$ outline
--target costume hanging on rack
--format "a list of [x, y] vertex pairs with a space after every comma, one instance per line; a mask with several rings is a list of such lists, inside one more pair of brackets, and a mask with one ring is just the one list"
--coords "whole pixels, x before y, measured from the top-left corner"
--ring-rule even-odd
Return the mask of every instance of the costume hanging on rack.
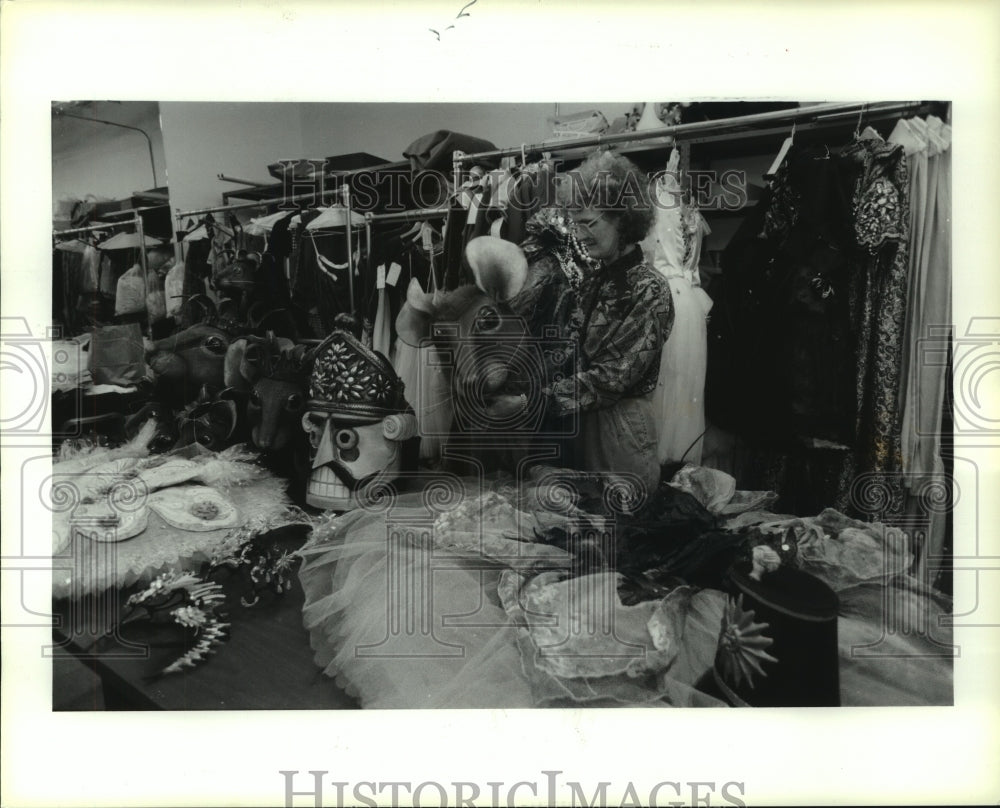
[[550, 160], [543, 160], [537, 163], [522, 165], [513, 180], [509, 193], [509, 202], [506, 212], [506, 231], [498, 234], [507, 239], [519, 244], [529, 237], [528, 222], [541, 208], [555, 205], [556, 172]]
[[289, 228], [295, 213], [288, 213], [276, 222], [267, 237], [267, 243], [255, 281], [255, 298], [265, 302], [273, 308], [290, 306], [290, 292], [283, 265], [291, 252], [291, 239]]
[[898, 121], [889, 141], [903, 146], [910, 169], [910, 268], [907, 297], [910, 302], [906, 326], [905, 352], [901, 377], [903, 421], [903, 465], [910, 488], [916, 488], [931, 477], [941, 474], [940, 441], [943, 402], [947, 368], [946, 363], [922, 361], [921, 340], [934, 340], [943, 347], [946, 338], [934, 327], [946, 327], [951, 321], [951, 239], [950, 235], [951, 173], [950, 127], [932, 115], [926, 122], [919, 119]]
[[858, 513], [854, 482], [882, 480], [899, 499], [898, 470], [900, 466], [898, 394], [905, 295], [908, 179], [901, 149], [880, 139], [859, 136], [837, 156], [828, 149], [791, 146], [766, 195], [731, 241], [723, 258], [723, 279], [709, 328], [709, 418], [755, 444], [757, 468], [742, 477], [745, 485], [783, 491], [786, 508], [806, 513], [830, 505], [846, 513]]
[[712, 306], [711, 298], [701, 289], [698, 268], [703, 240], [711, 231], [700, 211], [683, 201], [681, 185], [678, 180], [679, 150], [673, 149], [666, 172], [657, 184], [654, 228], [646, 243], [652, 242], [651, 265], [667, 279], [673, 300], [675, 316], [673, 329], [663, 348], [654, 405], [659, 422], [658, 449], [661, 464], [682, 461], [700, 464], [705, 430], [704, 395], [707, 355], [707, 318]]
[[469, 234], [473, 231], [475, 220], [480, 209], [485, 191], [484, 171], [474, 166], [467, 180], [457, 189], [453, 189], [442, 235], [443, 243], [443, 254], [441, 264], [441, 277], [438, 282], [439, 288], [444, 291], [449, 291], [472, 282], [472, 277], [465, 258], [464, 250]]
[[[420, 437], [420, 459], [434, 463], [440, 459], [442, 447], [450, 432], [453, 416], [450, 380], [442, 364], [436, 348], [432, 346], [414, 347], [397, 338], [392, 358], [394, 368], [404, 383], [404, 395], [415, 413]], [[419, 241], [429, 261], [428, 292], [438, 292], [437, 264], [438, 258], [434, 251], [433, 228], [427, 223], [423, 223], [420, 228]], [[416, 284], [417, 291], [422, 291], [421, 285], [412, 272], [408, 290]]]
[[52, 310], [53, 324], [62, 326], [62, 336], [72, 336], [80, 332], [77, 308], [81, 290], [83, 269], [82, 252], [63, 250], [57, 246], [53, 251], [53, 269]]
[[[900, 387], [902, 414], [902, 468], [911, 499], [926, 500], [928, 490], [939, 490], [947, 485], [947, 469], [942, 459], [941, 436], [952, 430], [946, 418], [945, 398], [950, 366], [944, 359], [949, 348], [951, 315], [951, 128], [933, 115], [926, 119], [899, 120], [888, 141], [903, 145], [910, 172], [910, 217], [908, 303]], [[927, 508], [930, 523], [924, 551], [918, 560], [921, 580], [931, 580], [944, 554], [949, 515], [944, 508]], [[935, 354], [941, 359], [926, 361]]]
[[[310, 315], [311, 337], [324, 338], [333, 328], [336, 315], [350, 309], [345, 303], [347, 296], [347, 282], [345, 269], [347, 264], [346, 241], [343, 234], [315, 234], [306, 229], [308, 224], [320, 216], [320, 211], [312, 210], [302, 212], [294, 251], [295, 269], [292, 290], [292, 303]], [[321, 269], [319, 261], [321, 254], [326, 263]]]
[[[408, 223], [394, 224], [374, 224], [371, 251], [363, 265], [360, 302], [366, 319], [372, 322], [373, 346], [388, 357], [392, 356], [394, 333], [392, 325], [401, 307], [410, 278], [411, 235], [420, 229]], [[420, 275], [422, 285], [427, 281], [426, 260]], [[386, 280], [380, 288], [380, 272]], [[398, 269], [392, 270], [394, 264]]]
[[876, 134], [875, 138], [860, 136], [840, 155], [846, 171], [854, 180], [852, 199], [853, 227], [857, 250], [851, 288], [852, 320], [856, 333], [857, 464], [859, 473], [869, 474], [872, 481], [879, 480], [898, 496], [901, 510], [902, 492], [898, 473], [902, 468], [900, 388], [906, 308], [907, 273], [908, 269], [909, 185], [907, 163], [901, 146], [885, 142]]
[[[349, 235], [346, 227], [357, 228], [364, 220], [354, 213], [348, 226], [345, 207], [333, 206], [321, 210], [310, 216], [303, 214], [299, 270], [296, 276], [296, 286], [293, 290], [293, 301], [306, 311], [316, 307], [322, 329], [320, 336], [324, 336], [334, 329], [337, 315], [344, 313], [358, 314], [356, 302], [351, 299], [351, 281], [348, 274], [353, 266], [355, 282], [360, 278], [358, 267], [360, 263], [359, 239], [356, 229]], [[354, 255], [347, 254], [350, 247]]]
[[168, 272], [164, 281], [164, 289], [166, 312], [167, 317], [174, 317], [179, 314], [184, 301], [184, 283], [187, 267], [186, 262], [177, 262]]
[[[182, 304], [196, 295], [205, 295], [207, 291], [206, 282], [211, 266], [209, 260], [211, 248], [211, 240], [205, 239], [188, 243], [184, 263]], [[185, 315], [182, 307], [179, 326], [184, 329], [194, 325], [196, 321], [194, 312]]]
[[387, 287], [394, 287], [398, 282], [402, 269], [400, 264], [393, 262], [388, 265], [380, 264], [377, 268], [376, 291], [377, 307], [373, 325], [372, 348], [376, 351], [387, 357], [391, 356], [392, 334], [392, 324], [394, 320], [387, 294]]

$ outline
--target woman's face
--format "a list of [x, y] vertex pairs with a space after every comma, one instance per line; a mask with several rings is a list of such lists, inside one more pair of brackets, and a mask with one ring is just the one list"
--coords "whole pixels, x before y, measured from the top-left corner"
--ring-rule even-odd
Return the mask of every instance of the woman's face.
[[588, 251], [592, 257], [602, 260], [608, 260], [617, 257], [619, 250], [619, 233], [614, 218], [605, 211], [589, 208], [571, 213], [571, 217], [577, 227], [579, 241]]

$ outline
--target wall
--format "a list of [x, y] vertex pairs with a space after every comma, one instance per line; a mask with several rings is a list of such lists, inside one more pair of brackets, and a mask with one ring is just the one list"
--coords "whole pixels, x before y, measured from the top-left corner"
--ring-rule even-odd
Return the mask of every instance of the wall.
[[114, 199], [124, 198], [136, 191], [146, 190], [166, 184], [166, 161], [159, 117], [159, 105], [155, 102], [92, 102], [85, 105], [67, 108], [72, 114], [112, 121], [141, 128], [148, 134], [152, 143], [156, 173], [155, 182], [150, 162], [149, 145], [141, 133], [121, 128], [55, 115], [52, 122], [52, 180], [53, 202], [64, 196], [83, 198], [92, 195]]
[[294, 103], [268, 103], [162, 102], [161, 113], [172, 207], [176, 210], [186, 210], [220, 204], [222, 192], [238, 187], [217, 179], [218, 173], [258, 182], [273, 182], [267, 171], [267, 165], [278, 160], [303, 156], [303, 145], [300, 104]]
[[[491, 140], [497, 147], [542, 141], [552, 132], [548, 119], [554, 115], [556, 104], [482, 103], [214, 103], [161, 102], [161, 112], [172, 204], [179, 211], [221, 204], [223, 192], [236, 186], [217, 180], [218, 173], [261, 182], [273, 182], [266, 165], [282, 159], [320, 158], [362, 150], [391, 161], [402, 159], [402, 150], [417, 137], [439, 129], [449, 129]], [[610, 120], [630, 109], [631, 101], [606, 104], [560, 104], [560, 115], [592, 108], [599, 108]]]
[[[540, 142], [551, 137], [550, 119], [555, 113], [556, 104], [528, 103], [406, 103], [354, 104], [302, 104], [304, 144], [308, 157], [322, 157], [357, 151], [366, 151], [390, 160], [401, 160], [403, 149], [419, 137], [439, 129], [455, 131], [489, 140], [499, 147]], [[560, 115], [585, 109], [600, 108], [609, 119], [624, 113], [631, 105], [628, 101], [616, 105], [582, 104], [560, 104]]]

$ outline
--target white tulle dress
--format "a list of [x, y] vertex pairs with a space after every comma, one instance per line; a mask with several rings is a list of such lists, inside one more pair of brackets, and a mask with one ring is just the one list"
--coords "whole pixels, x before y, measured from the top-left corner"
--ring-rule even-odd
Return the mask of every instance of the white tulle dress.
[[[561, 706], [612, 706], [703, 707], [725, 705], [694, 686], [714, 662], [727, 595], [717, 589], [679, 585], [656, 599], [626, 605], [618, 595], [619, 573], [609, 569], [574, 576], [564, 549], [531, 540], [552, 526], [600, 532], [600, 518], [575, 509], [562, 484], [479, 483], [441, 473], [430, 477], [420, 493], [397, 494], [364, 509], [320, 520], [303, 550], [298, 577], [304, 593], [303, 617], [318, 667], [365, 708], [515, 708]], [[728, 518], [726, 525], [793, 531], [798, 545], [797, 565], [823, 580], [839, 594], [840, 689], [842, 705], [947, 705], [952, 703], [951, 629], [942, 618], [953, 609], [949, 599], [922, 586], [905, 572], [912, 560], [904, 537], [880, 524], [856, 522], [830, 510], [810, 519], [753, 511]]]
[[656, 186], [657, 207], [654, 228], [644, 245], [654, 267], [667, 278], [673, 298], [675, 317], [672, 332], [663, 349], [658, 384], [653, 403], [660, 418], [658, 445], [660, 463], [683, 461], [700, 464], [705, 426], [704, 393], [707, 358], [707, 317], [712, 305], [711, 299], [700, 287], [698, 268], [704, 236], [712, 231], [698, 209], [682, 203], [676, 172], [679, 152], [675, 149], [668, 163], [666, 173]]
[[[523, 496], [481, 488], [475, 482], [444, 476], [420, 493], [395, 496], [386, 509], [357, 510], [318, 524], [303, 550], [299, 577], [305, 596], [303, 615], [318, 666], [364, 708], [517, 708], [569, 705], [723, 706], [694, 688], [695, 681], [712, 665], [725, 598], [722, 592], [684, 587], [668, 599], [625, 606], [617, 597], [615, 572], [567, 579], [568, 554], [557, 547], [530, 541], [536, 530], [567, 515], [550, 509], [559, 496], [546, 506], [527, 507]], [[614, 633], [600, 630], [613, 621]]]

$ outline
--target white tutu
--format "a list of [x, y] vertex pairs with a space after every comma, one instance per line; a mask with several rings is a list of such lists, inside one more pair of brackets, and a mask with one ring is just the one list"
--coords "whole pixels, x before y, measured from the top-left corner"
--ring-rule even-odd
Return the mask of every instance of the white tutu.
[[[561, 498], [559, 488], [481, 490], [477, 483], [443, 476], [419, 494], [402, 494], [389, 502], [384, 512], [360, 510], [319, 521], [300, 555], [304, 560], [297, 574], [304, 593], [303, 617], [318, 666], [366, 708], [513, 708], [581, 705], [718, 706], [723, 704], [693, 687], [714, 663], [726, 595], [718, 590], [679, 586], [660, 599], [626, 605], [616, 596], [617, 575], [609, 570], [567, 578], [569, 554], [559, 548], [529, 540], [544, 526], [578, 524], [579, 512]], [[836, 589], [840, 598], [839, 640], [841, 697], [843, 706], [869, 704], [951, 704], [951, 630], [940, 618], [951, 610], [950, 600], [886, 565], [889, 535], [882, 526], [858, 523], [827, 510], [814, 520], [787, 519], [788, 527], [821, 524], [822, 542], [807, 528], [798, 539], [801, 565]], [[897, 633], [885, 636], [890, 620], [906, 620]], [[758, 514], [757, 522], [775, 526], [775, 514]]]
[[[513, 509], [502, 495], [480, 493], [471, 481], [450, 503], [457, 518], [434, 516], [441, 506], [438, 494], [401, 494], [386, 513], [357, 510], [321, 523], [299, 555], [304, 558], [298, 574], [305, 596], [303, 616], [317, 665], [364, 708], [518, 708], [586, 703], [592, 705], [716, 706], [722, 703], [693, 689], [694, 682], [712, 665], [725, 595], [713, 590], [683, 592], [663, 604], [653, 601], [626, 608], [614, 594], [615, 575], [591, 576], [607, 582], [608, 598], [567, 597], [570, 590], [597, 591], [587, 578], [566, 582], [550, 570], [537, 577], [537, 568], [553, 570], [569, 564], [569, 555], [555, 546], [522, 541], [540, 525], [533, 514]], [[599, 629], [611, 615], [612, 608], [616, 630], [610, 634]], [[636, 659], [627, 667], [621, 660], [623, 646]], [[661, 629], [651, 636], [650, 624]]]
[[661, 464], [683, 460], [697, 465], [701, 464], [705, 425], [704, 394], [707, 359], [707, 317], [712, 305], [710, 297], [699, 287], [693, 286], [683, 277], [668, 278], [674, 304], [675, 317], [672, 332], [662, 351], [659, 378], [654, 397], [654, 409], [661, 416], [658, 434], [658, 456]]
[[705, 429], [704, 392], [707, 357], [707, 317], [712, 305], [711, 299], [700, 287], [698, 269], [703, 238], [711, 231], [700, 212], [682, 202], [680, 185], [676, 175], [679, 153], [675, 148], [667, 165], [667, 172], [656, 187], [657, 206], [654, 227], [643, 246], [653, 267], [668, 279], [674, 305], [675, 318], [672, 330], [662, 352], [659, 379], [653, 403], [659, 418], [658, 451], [660, 464], [683, 461], [701, 464], [703, 439], [699, 439]]

